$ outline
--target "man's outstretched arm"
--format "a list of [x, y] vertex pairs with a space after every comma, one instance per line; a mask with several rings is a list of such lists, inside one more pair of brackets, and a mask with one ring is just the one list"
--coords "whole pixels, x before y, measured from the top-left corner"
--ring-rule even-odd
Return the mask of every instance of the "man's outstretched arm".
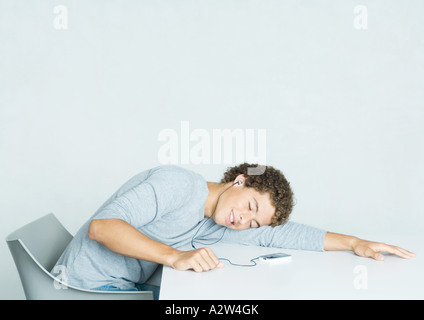
[[[240, 231], [228, 229], [224, 235], [218, 226], [215, 227], [216, 230], [211, 229], [210, 233], [208, 237], [221, 239], [225, 242], [238, 243], [248, 245], [255, 245], [291, 249], [320, 251], [329, 250], [349, 250], [360, 256], [373, 258], [377, 260], [383, 260], [384, 256], [379, 252], [389, 252], [404, 258], [414, 257], [415, 254], [398, 247], [378, 242], [374, 242], [365, 240], [352, 236], [328, 232], [324, 230], [299, 223], [289, 221], [277, 227], [265, 226], [260, 228], [243, 230]], [[204, 240], [208, 240], [206, 236]]]

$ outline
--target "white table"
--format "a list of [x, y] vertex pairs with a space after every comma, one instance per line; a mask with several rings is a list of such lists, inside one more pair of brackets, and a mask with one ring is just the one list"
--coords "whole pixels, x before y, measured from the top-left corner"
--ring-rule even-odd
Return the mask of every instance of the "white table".
[[278, 252], [284, 252], [292, 255], [292, 261], [274, 264], [259, 261], [255, 267], [241, 267], [233, 266], [224, 260], [224, 268], [201, 273], [197, 273], [193, 271], [180, 271], [164, 266], [162, 274], [160, 299], [165, 300], [237, 300], [241, 299], [260, 300], [291, 299], [424, 299], [424, 237], [403, 236], [365, 237], [360, 238], [389, 243], [399, 246], [416, 253], [416, 257], [408, 260], [391, 255], [386, 255], [384, 261], [376, 261], [372, 259], [359, 257], [350, 252], [338, 251], [317, 252], [221, 244], [210, 246], [218, 257], [229, 258], [233, 263], [250, 264], [249, 260], [260, 255]]

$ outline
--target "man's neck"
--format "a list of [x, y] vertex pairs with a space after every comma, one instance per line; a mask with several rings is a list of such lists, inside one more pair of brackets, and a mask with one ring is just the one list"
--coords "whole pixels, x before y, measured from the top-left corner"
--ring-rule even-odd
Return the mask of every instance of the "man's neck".
[[207, 182], [207, 186], [209, 190], [209, 192], [205, 205], [205, 217], [211, 218], [213, 215], [215, 211], [219, 197], [232, 183], [231, 182], [227, 183], [226, 183]]

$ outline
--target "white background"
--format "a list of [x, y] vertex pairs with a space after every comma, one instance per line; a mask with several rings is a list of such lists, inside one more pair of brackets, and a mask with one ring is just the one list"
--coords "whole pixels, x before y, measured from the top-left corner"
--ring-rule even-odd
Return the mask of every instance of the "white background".
[[[157, 152], [164, 143], [158, 140], [159, 131], [169, 128], [179, 132], [181, 121], [190, 121], [190, 130], [204, 129], [211, 133], [213, 129], [266, 129], [266, 163], [280, 169], [291, 182], [297, 203], [290, 219], [332, 231], [353, 234], [419, 234], [423, 227], [424, 135], [424, 43], [423, 1], [399, 1], [273, 1], [267, 0], [163, 1], [22, 1], [0, 0], [0, 228], [1, 244], [0, 299], [24, 299], [18, 275], [4, 239], [13, 230], [49, 212], [54, 213], [73, 234], [119, 186], [136, 173], [160, 164]], [[197, 171], [209, 181], [218, 181], [228, 164], [189, 164], [182, 166]], [[365, 4], [368, 11], [368, 30], [354, 29], [354, 7]], [[58, 4], [67, 7], [68, 29], [54, 29], [54, 9]]]

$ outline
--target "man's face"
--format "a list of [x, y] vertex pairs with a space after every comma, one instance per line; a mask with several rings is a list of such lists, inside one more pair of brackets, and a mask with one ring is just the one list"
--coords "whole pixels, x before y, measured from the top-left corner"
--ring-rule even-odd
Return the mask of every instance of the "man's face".
[[232, 229], [241, 230], [251, 228], [256, 228], [262, 226], [271, 224], [271, 220], [275, 212], [275, 208], [272, 206], [269, 193], [264, 193], [262, 194], [252, 188], [248, 188], [243, 185], [234, 185], [227, 190], [219, 197], [215, 211], [212, 215], [212, 217], [217, 224], [225, 226]]

